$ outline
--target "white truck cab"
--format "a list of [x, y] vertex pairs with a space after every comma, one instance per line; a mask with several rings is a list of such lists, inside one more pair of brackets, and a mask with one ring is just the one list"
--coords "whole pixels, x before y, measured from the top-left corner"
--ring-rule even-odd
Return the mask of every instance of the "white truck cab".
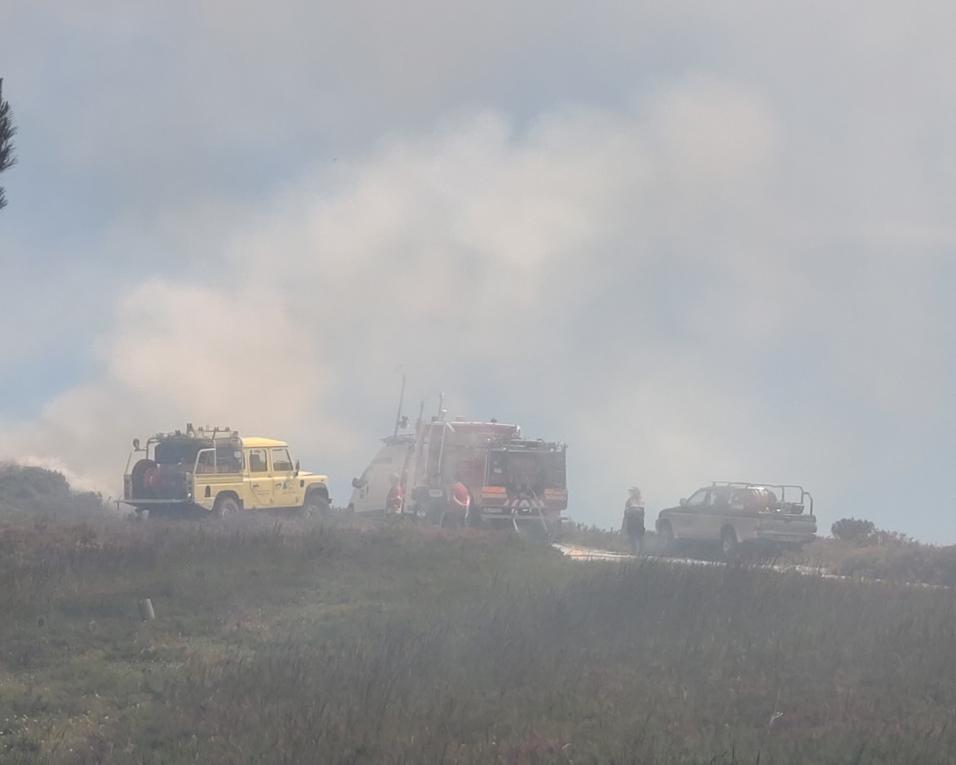
[[393, 476], [401, 477], [409, 472], [414, 455], [415, 435], [404, 434], [385, 438], [384, 443], [363, 473], [352, 481], [353, 491], [347, 508], [359, 514], [384, 513], [386, 509], [386, 502], [393, 480]]

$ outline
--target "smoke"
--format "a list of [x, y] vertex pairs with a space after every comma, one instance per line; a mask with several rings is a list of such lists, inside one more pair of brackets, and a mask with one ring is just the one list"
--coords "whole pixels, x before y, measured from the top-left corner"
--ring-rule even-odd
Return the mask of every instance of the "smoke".
[[[525, 123], [498, 112], [473, 113], [382, 139], [374, 148], [308, 169], [263, 201], [218, 210], [212, 221], [187, 210], [163, 218], [161, 233], [180, 267], [125, 283], [96, 344], [97, 365], [89, 379], [49, 401], [35, 419], [6, 423], [1, 456], [49, 459], [107, 491], [117, 491], [129, 439], [191, 422], [224, 425], [292, 440], [304, 467], [330, 473], [338, 502], [390, 427], [400, 367], [409, 375], [413, 399], [448, 392], [451, 414], [517, 420], [529, 436], [568, 440], [573, 514], [581, 520], [614, 525], [628, 484], [640, 484], [651, 507], [666, 505], [711, 479], [804, 481], [833, 499], [868, 451], [874, 414], [892, 419], [922, 414], [944, 397], [949, 366], [936, 350], [946, 337], [936, 320], [944, 300], [933, 286], [940, 267], [932, 258], [900, 268], [891, 254], [860, 250], [861, 230], [838, 234], [851, 244], [833, 260], [834, 235], [824, 201], [794, 207], [791, 194], [817, 172], [792, 155], [792, 135], [760, 94], [724, 78], [690, 77], [671, 83], [631, 109], [557, 108]], [[140, 241], [141, 234], [113, 231], [111, 247]]]

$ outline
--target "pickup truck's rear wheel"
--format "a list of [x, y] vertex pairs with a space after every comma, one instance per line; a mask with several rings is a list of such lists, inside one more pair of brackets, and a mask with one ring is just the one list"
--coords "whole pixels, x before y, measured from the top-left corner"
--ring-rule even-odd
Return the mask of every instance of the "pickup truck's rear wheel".
[[238, 515], [241, 509], [238, 501], [235, 497], [228, 495], [221, 495], [216, 498], [212, 512], [215, 517], [222, 518]]
[[738, 539], [734, 529], [728, 526], [723, 528], [721, 534], [721, 548], [722, 554], [725, 560], [732, 560], [736, 558], [738, 550]]
[[330, 514], [331, 508], [329, 500], [324, 494], [319, 491], [312, 491], [306, 497], [301, 510], [303, 517], [324, 517]]

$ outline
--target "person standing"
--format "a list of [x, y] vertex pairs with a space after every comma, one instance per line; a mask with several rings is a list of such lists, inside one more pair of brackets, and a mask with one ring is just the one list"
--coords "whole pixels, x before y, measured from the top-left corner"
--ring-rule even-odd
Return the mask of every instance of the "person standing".
[[404, 487], [400, 478], [397, 474], [390, 474], [390, 488], [386, 498], [386, 514], [401, 514], [404, 510], [405, 498]]
[[630, 488], [628, 498], [625, 504], [622, 532], [628, 537], [633, 551], [635, 555], [640, 555], [643, 550], [643, 543], [645, 532], [645, 508], [640, 489], [635, 486]]

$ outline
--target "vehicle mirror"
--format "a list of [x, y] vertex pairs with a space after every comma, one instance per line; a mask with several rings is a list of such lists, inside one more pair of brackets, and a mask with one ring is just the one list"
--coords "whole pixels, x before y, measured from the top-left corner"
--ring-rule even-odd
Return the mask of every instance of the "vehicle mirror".
[[133, 448], [136, 452], [140, 450], [140, 441], [138, 438], [134, 438], [132, 444], [133, 444]]
[[294, 476], [298, 476], [300, 472], [300, 461], [297, 459], [294, 466]]
[[353, 488], [360, 488], [362, 484], [359, 478], [353, 478], [351, 483], [352, 483]]
[[687, 498], [681, 498], [679, 503], [681, 507], [683, 507], [687, 505]]

